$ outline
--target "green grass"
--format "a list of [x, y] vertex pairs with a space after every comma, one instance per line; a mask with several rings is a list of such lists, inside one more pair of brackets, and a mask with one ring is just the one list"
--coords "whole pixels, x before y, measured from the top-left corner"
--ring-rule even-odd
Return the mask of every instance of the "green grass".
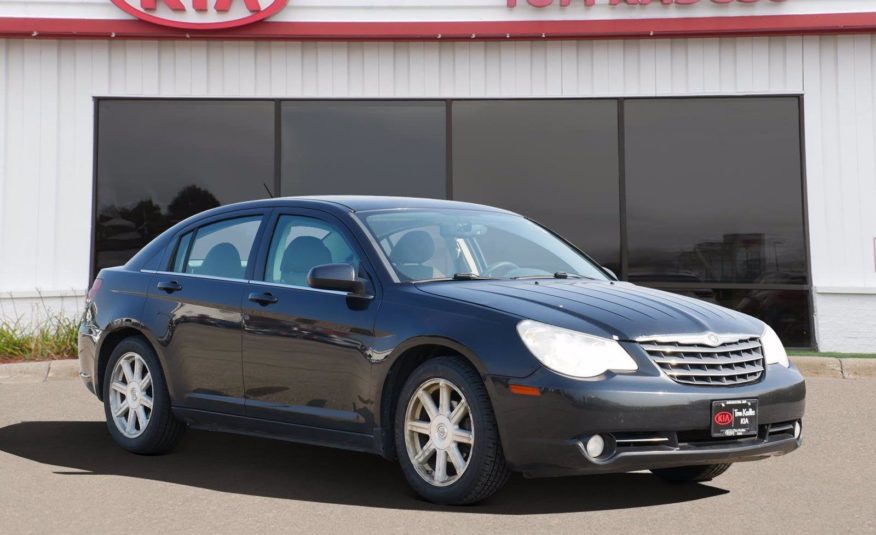
[[30, 328], [23, 325], [21, 321], [6, 321], [0, 322], [0, 360], [32, 361], [71, 358], [77, 358], [77, 348], [78, 321], [74, 318], [56, 313], [47, 318], [37, 327]]
[[803, 351], [789, 351], [789, 355], [793, 356], [810, 357], [822, 357], [845, 358], [858, 358], [865, 359], [867, 358], [876, 359], [876, 354], [850, 353], [825, 352]]

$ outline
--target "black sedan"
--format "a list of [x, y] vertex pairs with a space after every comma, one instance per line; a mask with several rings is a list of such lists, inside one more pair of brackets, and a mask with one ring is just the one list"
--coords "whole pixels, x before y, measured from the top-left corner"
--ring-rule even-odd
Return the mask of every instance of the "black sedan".
[[80, 376], [104, 404], [110, 434], [122, 447], [142, 455], [171, 450], [187, 427], [244, 433], [376, 453], [399, 461], [411, 486], [429, 501], [453, 504], [474, 503], [499, 490], [512, 470], [531, 477], [643, 470], [673, 481], [708, 481], [735, 463], [788, 453], [800, 445], [806, 386], [773, 330], [758, 319], [704, 302], [623, 282], [557, 235], [520, 215], [489, 207], [458, 202], [382, 197], [311, 197], [254, 201], [213, 209], [179, 223], [146, 246], [124, 266], [102, 270], [89, 291], [79, 339]]

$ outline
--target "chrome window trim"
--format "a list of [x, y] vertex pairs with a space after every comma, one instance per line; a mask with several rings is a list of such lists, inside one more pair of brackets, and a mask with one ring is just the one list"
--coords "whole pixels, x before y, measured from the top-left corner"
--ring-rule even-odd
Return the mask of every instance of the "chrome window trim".
[[180, 272], [172, 272], [160, 270], [149, 270], [141, 269], [140, 271], [143, 273], [156, 274], [172, 276], [179, 276], [199, 278], [203, 279], [245, 283], [249, 281], [245, 279], [224, 277]]
[[[289, 289], [297, 289], [315, 292], [339, 295], [344, 296], [352, 296], [348, 292], [333, 290], [320, 289], [307, 286], [299, 286], [248, 279], [239, 279], [206, 275], [153, 270], [141, 269], [141, 273], [200, 278], [201, 279], [264, 285], [274, 287]], [[362, 296], [356, 295], [352, 297], [363, 299], [374, 299], [374, 295]]]
[[374, 299], [373, 295], [366, 296], [352, 295], [347, 292], [336, 290], [330, 290], [310, 287], [308, 286], [302, 286], [254, 280], [248, 280], [247, 282], [249, 283], [287, 289], [300, 290], [305, 290], [315, 292], [339, 295], [344, 296], [350, 296], [363, 299]]

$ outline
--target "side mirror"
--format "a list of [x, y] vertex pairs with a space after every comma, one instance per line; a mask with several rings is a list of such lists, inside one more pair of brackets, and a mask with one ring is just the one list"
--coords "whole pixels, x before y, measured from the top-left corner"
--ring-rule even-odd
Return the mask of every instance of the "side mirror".
[[364, 297], [369, 297], [365, 291], [365, 284], [363, 280], [357, 278], [356, 274], [356, 270], [353, 265], [342, 263], [344, 264], [328, 264], [317, 266], [311, 269], [308, 274], [307, 279], [308, 286], [318, 289], [347, 292], [355, 296]]

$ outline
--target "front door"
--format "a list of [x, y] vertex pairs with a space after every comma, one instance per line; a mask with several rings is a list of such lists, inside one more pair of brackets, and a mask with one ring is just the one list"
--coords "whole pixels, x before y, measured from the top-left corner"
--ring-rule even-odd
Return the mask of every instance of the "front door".
[[264, 214], [250, 213], [207, 223], [182, 234], [168, 268], [153, 274], [145, 318], [152, 323], [155, 334], [164, 352], [173, 404], [183, 407], [243, 415], [243, 381], [241, 369], [241, 343], [242, 329], [241, 304], [247, 285], [249, 262]]
[[348, 230], [338, 221], [319, 211], [300, 211], [277, 213], [265, 259], [244, 297], [243, 369], [246, 392], [246, 412], [248, 416], [330, 429], [368, 433], [373, 428], [375, 400], [370, 399], [371, 367], [369, 357], [379, 296], [369, 299], [350, 297], [343, 292], [312, 289], [306, 284], [307, 273], [315, 266], [334, 263], [348, 263], [357, 267], [360, 277], [373, 281], [360, 250]]

